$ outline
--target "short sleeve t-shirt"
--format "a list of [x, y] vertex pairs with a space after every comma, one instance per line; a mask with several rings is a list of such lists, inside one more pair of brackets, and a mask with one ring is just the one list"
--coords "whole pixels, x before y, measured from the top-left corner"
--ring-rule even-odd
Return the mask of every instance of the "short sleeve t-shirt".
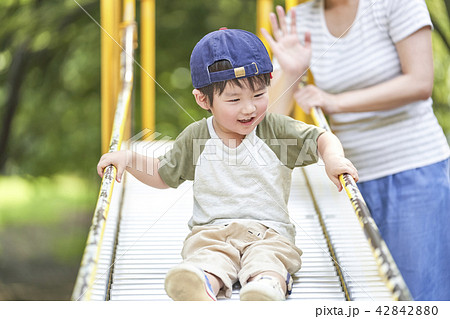
[[[303, 42], [305, 31], [311, 31], [312, 49], [311, 69], [316, 85], [324, 91], [334, 94], [366, 88], [389, 80], [402, 74], [401, 65], [395, 45], [423, 27], [432, 26], [425, 2], [421, 0], [360, 0], [356, 16], [353, 24], [345, 36], [339, 38], [332, 35], [327, 28], [324, 12], [324, 0], [314, 0], [295, 7], [298, 36]], [[334, 134], [338, 136], [344, 148], [346, 156], [351, 160], [357, 169], [361, 182], [376, 179], [403, 171], [436, 163], [450, 157], [450, 151], [445, 136], [434, 115], [431, 98], [423, 101], [418, 101], [387, 111], [344, 113], [330, 115], [330, 124]]]
[[216, 134], [210, 117], [190, 125], [177, 137], [171, 151], [160, 157], [159, 175], [169, 187], [177, 187], [186, 180], [193, 180], [194, 203], [193, 214], [188, 226], [226, 224], [235, 220], [256, 220], [264, 225], [273, 229], [293, 242], [295, 237], [295, 228], [290, 220], [287, 207], [291, 182], [291, 175], [293, 168], [312, 164], [318, 161], [317, 139], [324, 131], [320, 128], [297, 121], [285, 116], [276, 114], [267, 114], [260, 123], [236, 148], [227, 147]]

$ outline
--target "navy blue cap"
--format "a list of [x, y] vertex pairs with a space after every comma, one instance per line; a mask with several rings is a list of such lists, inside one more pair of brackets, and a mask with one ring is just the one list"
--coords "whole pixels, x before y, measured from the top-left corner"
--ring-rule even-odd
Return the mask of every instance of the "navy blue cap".
[[[220, 28], [222, 29], [212, 32], [203, 37], [195, 46], [191, 55], [190, 63], [192, 83], [195, 88], [202, 88], [212, 83], [239, 78], [243, 78], [273, 72], [273, 67], [269, 55], [262, 41], [254, 34], [245, 30]], [[227, 60], [232, 64], [232, 69], [210, 73], [207, 67], [220, 60]]]

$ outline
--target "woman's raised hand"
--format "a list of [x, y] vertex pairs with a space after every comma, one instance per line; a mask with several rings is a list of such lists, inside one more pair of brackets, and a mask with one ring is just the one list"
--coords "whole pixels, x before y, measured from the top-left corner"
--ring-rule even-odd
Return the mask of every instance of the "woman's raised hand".
[[261, 29], [262, 34], [267, 40], [275, 57], [283, 71], [293, 76], [300, 77], [305, 73], [309, 65], [311, 57], [311, 36], [309, 32], [305, 32], [305, 38], [304, 45], [302, 45], [296, 31], [296, 17], [295, 10], [290, 10], [291, 18], [290, 27], [287, 26], [286, 17], [284, 10], [281, 6], [276, 7], [277, 16], [274, 12], [270, 13], [270, 20], [273, 32], [273, 38], [265, 28]]

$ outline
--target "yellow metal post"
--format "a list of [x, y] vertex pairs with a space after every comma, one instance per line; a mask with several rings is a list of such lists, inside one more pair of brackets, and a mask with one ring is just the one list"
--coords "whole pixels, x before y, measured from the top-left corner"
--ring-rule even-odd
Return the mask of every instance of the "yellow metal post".
[[[297, 120], [307, 123], [311, 124], [315, 124], [311, 116], [307, 114], [296, 104], [294, 108], [293, 117]], [[290, 10], [293, 7], [301, 3], [308, 1], [309, 0], [285, 0], [286, 12]], [[307, 77], [308, 75], [308, 83], [312, 83], [312, 75], [310, 71], [308, 69]]]
[[141, 91], [142, 123], [142, 129], [148, 129], [153, 132], [155, 129], [155, 54], [155, 0], [141, 0], [141, 64], [143, 69], [141, 72]]
[[[136, 0], [123, 0], [123, 20], [121, 26], [121, 36], [124, 37], [123, 32], [126, 32], [126, 30], [131, 25], [135, 28], [133, 34], [133, 50], [136, 50], [137, 46], [137, 36], [136, 13]], [[125, 125], [123, 139], [129, 139], [133, 133], [132, 131], [133, 123], [133, 118], [132, 118], [134, 105], [130, 105], [128, 109], [128, 113], [126, 116], [127, 120]], [[131, 99], [129, 103], [133, 104], [133, 99]], [[134, 59], [133, 61], [133, 67], [134, 65]]]
[[113, 33], [114, 24], [113, 15], [113, 8], [109, 5], [107, 0], [101, 0], [101, 22], [102, 28], [106, 31], [101, 33], [101, 149], [102, 153], [106, 152], [109, 146], [109, 139], [111, 130], [112, 122], [111, 120], [113, 100], [112, 84], [111, 64], [112, 58], [112, 50], [113, 42], [109, 37], [107, 33]]
[[266, 40], [263, 36], [260, 30], [263, 28], [270, 32], [271, 28], [269, 17], [270, 12], [274, 11], [273, 10], [273, 0], [257, 0], [257, 28], [256, 32], [257, 36], [261, 39], [270, 55], [272, 57], [271, 51], [267, 41]]
[[115, 41], [113, 47], [113, 60], [111, 66], [112, 70], [113, 96], [113, 102], [111, 114], [111, 122], [109, 138], [110, 140], [112, 132], [114, 117], [116, 110], [117, 103], [119, 93], [121, 89], [121, 81], [120, 77], [121, 67], [121, 56], [122, 50], [120, 46], [121, 40], [121, 28], [120, 24], [123, 19], [122, 8], [122, 0], [110, 0], [109, 2], [114, 8], [114, 35]]
[[118, 85], [120, 48], [117, 44], [119, 40], [120, 2], [120, 0], [101, 0], [101, 23], [103, 30], [101, 33], [101, 149], [103, 154], [108, 151], [113, 121], [117, 95], [119, 90]]
[[306, 0], [285, 0], [286, 12], [293, 7], [299, 4], [308, 1]]
[[124, 20], [123, 18], [124, 27], [128, 25], [130, 23], [134, 23], [135, 17], [135, 0], [123, 0], [123, 13]]

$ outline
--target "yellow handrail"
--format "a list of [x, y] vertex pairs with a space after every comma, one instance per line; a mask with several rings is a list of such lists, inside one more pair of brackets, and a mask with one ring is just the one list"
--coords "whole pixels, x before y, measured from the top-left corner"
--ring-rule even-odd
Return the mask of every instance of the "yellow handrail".
[[101, 147], [102, 153], [107, 152], [114, 118], [114, 108], [116, 105], [119, 86], [120, 49], [117, 45], [120, 40], [119, 32], [120, 12], [120, 0], [101, 0], [101, 23], [103, 30], [101, 34], [101, 123]]
[[155, 131], [155, 82], [154, 80], [156, 76], [155, 73], [155, 0], [141, 0], [141, 64], [142, 68], [141, 75], [141, 97], [142, 130], [148, 129], [153, 132]]
[[[97, 202], [84, 253], [72, 296], [72, 300], [90, 300], [93, 286], [95, 282], [97, 273], [97, 268], [109, 207], [116, 174], [116, 170], [113, 166], [109, 166], [105, 169]], [[136, 32], [136, 25], [134, 21], [134, 1], [124, 1], [124, 17], [121, 60], [121, 89], [117, 99], [117, 103], [110, 143], [109, 151], [113, 152], [121, 149], [121, 145], [124, 138], [125, 129], [132, 100], [133, 81], [134, 77], [133, 72], [135, 36]]]
[[[407, 301], [413, 300], [409, 290], [383, 238], [382, 238], [378, 228], [352, 176], [348, 174], [344, 174], [339, 176], [340, 181], [348, 196], [360, 223], [378, 265], [379, 272], [385, 283], [388, 288], [392, 293], [394, 300]], [[315, 106], [311, 111], [311, 115], [316, 125], [332, 132], [321, 109]]]

